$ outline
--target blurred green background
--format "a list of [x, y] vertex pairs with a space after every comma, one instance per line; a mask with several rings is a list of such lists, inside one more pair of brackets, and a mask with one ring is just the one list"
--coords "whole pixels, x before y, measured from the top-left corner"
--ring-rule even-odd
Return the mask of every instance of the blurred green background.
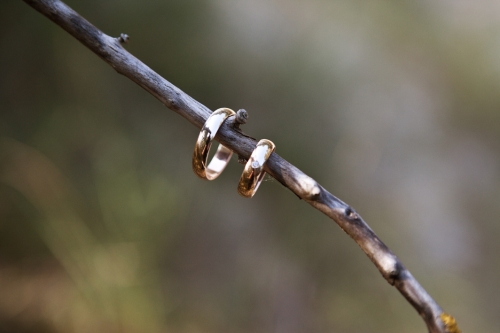
[[[215, 182], [200, 181], [191, 170], [191, 156], [198, 130], [113, 69], [46, 18], [21, 1], [1, 1], [0, 6], [0, 332], [277, 332], [344, 332], [349, 333], [426, 332], [422, 319], [394, 288], [388, 285], [358, 246], [329, 219], [300, 200], [274, 180], [267, 180], [252, 200], [239, 197], [235, 188], [243, 167], [234, 160]], [[274, 140], [278, 153], [356, 209], [440, 305], [456, 318], [463, 332], [497, 332], [500, 325], [499, 281], [500, 223], [500, 7], [499, 1], [423, 1], [147, 0], [67, 0], [67, 4], [109, 35], [130, 34], [129, 51], [179, 88], [213, 110], [220, 107], [245, 108], [251, 117], [243, 130], [254, 137]]]

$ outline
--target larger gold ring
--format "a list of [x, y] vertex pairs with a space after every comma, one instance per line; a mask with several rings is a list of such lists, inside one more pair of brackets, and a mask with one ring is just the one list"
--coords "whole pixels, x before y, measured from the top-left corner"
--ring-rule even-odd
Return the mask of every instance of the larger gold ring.
[[265, 175], [264, 165], [272, 153], [275, 149], [274, 143], [266, 139], [261, 139], [258, 143], [246, 164], [238, 185], [238, 191], [242, 196], [251, 198], [253, 197], [260, 185]]
[[220, 144], [213, 158], [208, 166], [207, 165], [208, 154], [213, 140], [218, 130], [224, 121], [230, 116], [235, 115], [234, 111], [228, 108], [220, 108], [212, 113], [207, 120], [201, 130], [195, 145], [192, 162], [193, 169], [196, 175], [203, 179], [212, 180], [218, 177], [222, 172], [230, 160], [233, 153], [230, 149]]

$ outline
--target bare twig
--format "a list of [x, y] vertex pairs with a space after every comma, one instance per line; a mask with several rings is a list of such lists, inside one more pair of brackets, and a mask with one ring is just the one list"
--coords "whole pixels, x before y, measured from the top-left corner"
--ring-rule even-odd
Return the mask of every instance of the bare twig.
[[[455, 333], [459, 331], [452, 317], [444, 313], [442, 309], [421, 286], [400, 261], [376, 235], [372, 230], [352, 208], [331, 194], [314, 180], [273, 152], [264, 170], [302, 199], [335, 221], [360, 247], [375, 265], [387, 282], [396, 287], [422, 317], [431, 333]], [[103, 33], [73, 10], [59, 0], [22, 0], [56, 23], [114, 68], [117, 72], [127, 77], [149, 92], [169, 108], [184, 117], [200, 129], [212, 111], [195, 100], [159, 75], [124, 49], [121, 44], [129, 38], [123, 34], [117, 38], [113, 38]], [[231, 117], [220, 129], [216, 136], [217, 140], [234, 151], [242, 158], [248, 158], [256, 145], [256, 140], [242, 133], [237, 126], [243, 120]]]

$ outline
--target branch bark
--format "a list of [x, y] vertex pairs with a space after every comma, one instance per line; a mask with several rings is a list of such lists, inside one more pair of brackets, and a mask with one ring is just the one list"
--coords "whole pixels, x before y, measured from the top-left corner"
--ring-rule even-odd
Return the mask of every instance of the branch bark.
[[[430, 333], [459, 333], [454, 318], [444, 313], [441, 308], [422, 287], [401, 262], [378, 237], [355, 210], [330, 193], [315, 181], [274, 152], [265, 166], [265, 171], [294, 193], [300, 198], [332, 219], [355, 241], [378, 269], [387, 282], [396, 287], [399, 291], [424, 319]], [[121, 44], [125, 40], [123, 36], [115, 38], [106, 35], [61, 1], [57, 0], [22, 0], [50, 19], [69, 33], [110, 65], [119, 73], [129, 78], [150, 93], [173, 111], [177, 113], [200, 129], [212, 111], [163, 78], [124, 49]], [[248, 158], [256, 145], [256, 140], [243, 134], [238, 128], [236, 120], [232, 117], [222, 125], [216, 136], [218, 141], [244, 158]]]

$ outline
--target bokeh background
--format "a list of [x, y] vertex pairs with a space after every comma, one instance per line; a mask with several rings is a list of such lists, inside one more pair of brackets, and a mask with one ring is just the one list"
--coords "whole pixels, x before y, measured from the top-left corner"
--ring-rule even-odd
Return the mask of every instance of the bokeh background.
[[[235, 188], [243, 167], [234, 160], [216, 182], [198, 180], [191, 169], [191, 155], [198, 130], [113, 69], [46, 18], [21, 1], [1, 1], [0, 6], [0, 332], [242, 332], [343, 332], [347, 333], [426, 332], [425, 325], [413, 308], [386, 282], [353, 241], [330, 220], [300, 200], [274, 180], [268, 179], [251, 200], [240, 197]], [[269, 138], [277, 144], [277, 152], [357, 210], [441, 306], [456, 318], [463, 332], [497, 332], [500, 325], [499, 279], [500, 275], [500, 2], [493, 0], [461, 1], [219, 0], [67, 0], [68, 4], [108, 35], [130, 34], [128, 50], [174, 84], [213, 110], [220, 107], [245, 108], [251, 117], [243, 130], [257, 138]]]

